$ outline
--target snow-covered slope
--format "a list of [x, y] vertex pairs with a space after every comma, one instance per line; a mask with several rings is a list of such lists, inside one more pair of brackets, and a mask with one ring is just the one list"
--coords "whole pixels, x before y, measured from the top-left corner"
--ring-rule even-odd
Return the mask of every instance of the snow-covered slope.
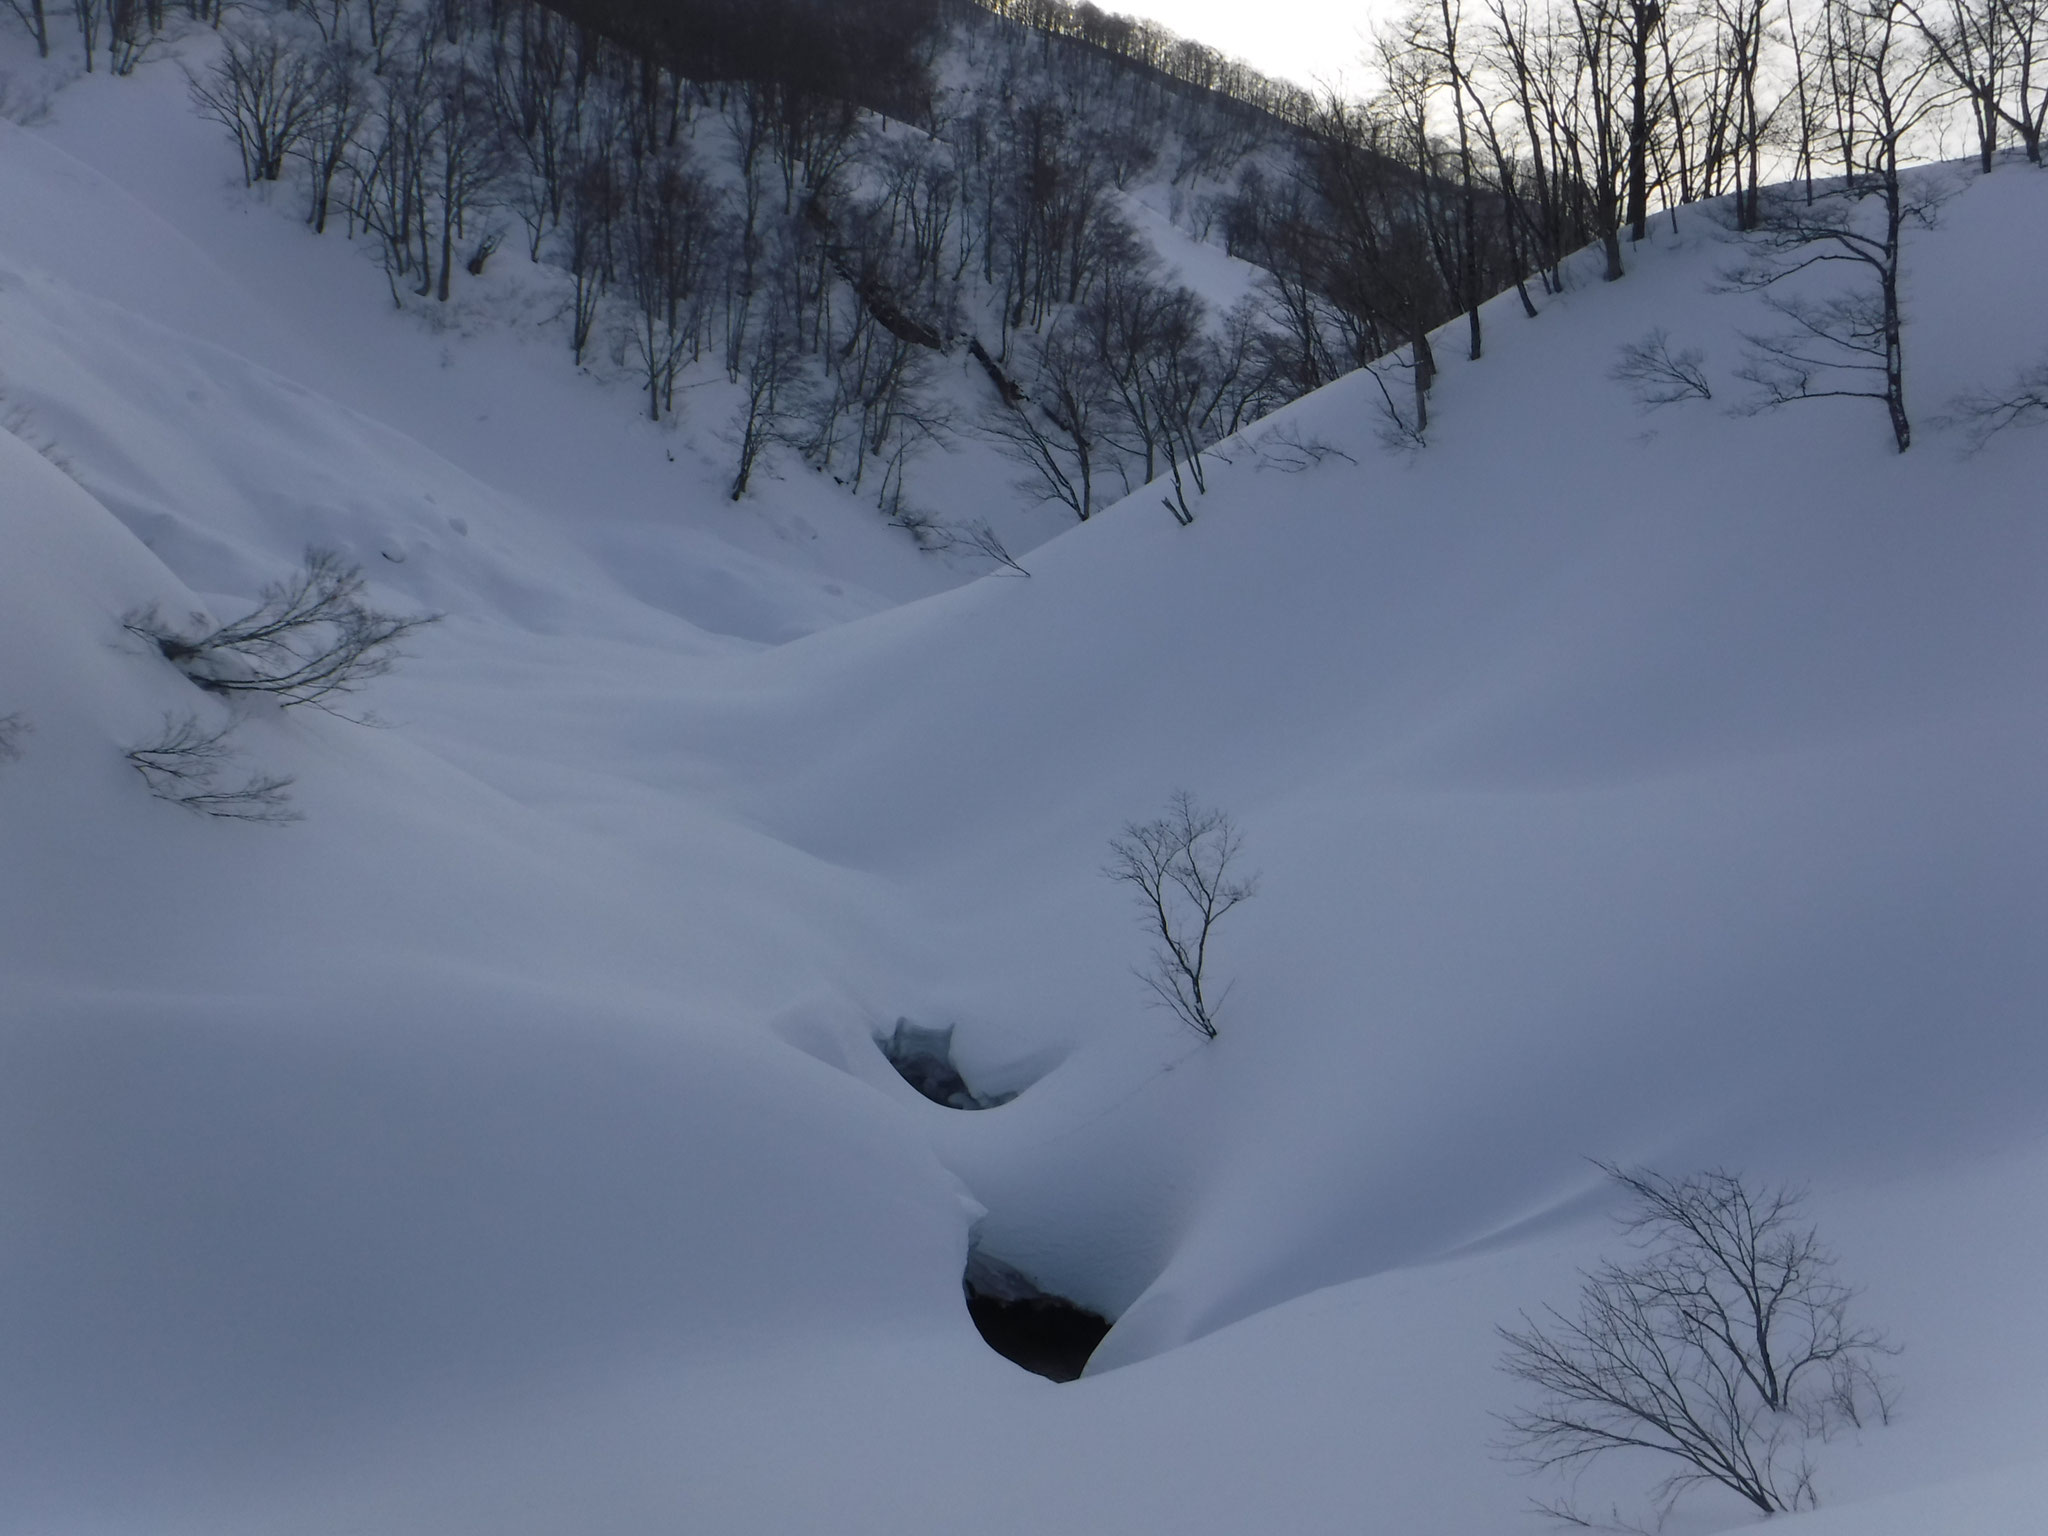
[[[1460, 1532], [1509, 1528], [1529, 1486], [1487, 1448], [1514, 1388], [1494, 1371], [1494, 1325], [1551, 1300], [1611, 1241], [1589, 1156], [1807, 1180], [1865, 1314], [1902, 1342], [1898, 1422], [1823, 1449], [1817, 1534], [2022, 1530], [2048, 1490], [2048, 1348], [2034, 1306], [2048, 1247], [2044, 752], [2048, 747], [2048, 438], [2010, 432], [1971, 457], [1936, 433], [1902, 459], [1865, 402], [1730, 419], [1739, 333], [1764, 323], [1755, 301], [1710, 291], [1730, 251], [1703, 213], [1662, 228], [1621, 285], [1581, 285], [1532, 322], [1495, 305], [1484, 362], [1446, 364], [1427, 450], [1386, 448], [1370, 379], [1349, 378], [1226, 445], [1186, 530], [1145, 493], [1028, 556], [1031, 573], [942, 592], [914, 554], [800, 481], [749, 509], [506, 336], [425, 336], [381, 302], [376, 276], [226, 197], [169, 70], [67, 90], [47, 123], [0, 132], [0, 709], [34, 725], [0, 779], [2, 1530], [24, 1531]], [[250, 709], [235, 733], [251, 768], [295, 777], [292, 826], [212, 823], [150, 798], [122, 755], [169, 716], [231, 717], [120, 627], [136, 607], [239, 613], [312, 542], [363, 563], [384, 606], [443, 614], [368, 701], [385, 725]], [[2048, 181], [2016, 165], [1967, 186], [1911, 252], [1912, 386], [1922, 409], [2034, 360]], [[1234, 814], [1264, 885], [1219, 939], [1234, 991], [1214, 1045], [1146, 1008], [1128, 894], [1100, 875], [1108, 838], [1181, 787]], [[987, 1249], [1121, 1319], [1083, 1382], [1055, 1388], [988, 1353], [960, 1307], [959, 1277], [975, 1221]], [[896, 1018], [953, 1025], [968, 1075], [1014, 1102], [968, 1115], [918, 1099], [870, 1044]], [[1716, 399], [1644, 417], [1606, 371], [1652, 325], [1705, 352]], [[1679, 1517], [1702, 1532], [1741, 1523], [1740, 1507], [1702, 1497]], [[1626, 1502], [1651, 1473], [1616, 1465], [1595, 1491]]]

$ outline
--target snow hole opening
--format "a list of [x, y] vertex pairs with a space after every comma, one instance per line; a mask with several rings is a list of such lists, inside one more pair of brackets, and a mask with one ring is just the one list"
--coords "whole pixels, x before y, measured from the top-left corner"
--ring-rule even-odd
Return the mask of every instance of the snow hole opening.
[[1061, 1296], [1046, 1291], [1022, 1271], [971, 1245], [963, 1282], [968, 1314], [990, 1349], [1024, 1369], [1059, 1383], [1080, 1379], [1090, 1357], [1112, 1326], [1112, 1320]]
[[1016, 1099], [1018, 1091], [978, 1092], [970, 1086], [953, 1058], [953, 1024], [938, 1028], [919, 1026], [900, 1016], [890, 1034], [877, 1034], [874, 1038], [879, 1051], [906, 1083], [929, 1101], [957, 1110], [987, 1110]]

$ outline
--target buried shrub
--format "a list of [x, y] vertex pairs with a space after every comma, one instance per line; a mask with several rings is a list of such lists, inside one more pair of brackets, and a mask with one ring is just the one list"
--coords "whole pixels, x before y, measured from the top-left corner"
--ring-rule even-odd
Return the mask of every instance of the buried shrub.
[[206, 630], [202, 616], [193, 616], [194, 629], [185, 629], [164, 619], [157, 607], [132, 612], [124, 618], [124, 628], [148, 641], [200, 688], [221, 694], [258, 693], [274, 696], [284, 707], [308, 703], [331, 709], [329, 701], [387, 673], [400, 657], [397, 644], [409, 632], [433, 621], [433, 615], [403, 616], [376, 611], [363, 602], [365, 579], [359, 566], [347, 564], [333, 551], [309, 549], [299, 570], [289, 579], [263, 588], [259, 606], [243, 618]]
[[236, 782], [231, 773], [238, 752], [226, 742], [233, 726], [208, 729], [194, 716], [175, 718], [167, 715], [157, 736], [125, 753], [155, 797], [210, 817], [281, 824], [299, 819], [286, 792], [293, 781], [288, 777], [256, 774]]

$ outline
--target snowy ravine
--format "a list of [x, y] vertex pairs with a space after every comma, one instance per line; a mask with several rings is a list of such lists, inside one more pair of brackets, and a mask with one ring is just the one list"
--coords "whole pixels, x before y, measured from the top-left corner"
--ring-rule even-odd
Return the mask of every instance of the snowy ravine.
[[[1734, 417], [1741, 333], [1767, 325], [1757, 299], [1715, 291], [1732, 246], [1704, 209], [1662, 221], [1621, 284], [1581, 280], [1532, 323], [1496, 304], [1483, 363], [1446, 360], [1426, 449], [1383, 444], [1375, 384], [1355, 374], [1222, 445], [1186, 530], [1146, 491], [1023, 557], [1032, 577], [960, 578], [800, 471], [737, 508], [698, 457], [507, 328], [438, 336], [391, 310], [375, 268], [246, 198], [171, 66], [70, 85], [32, 128], [0, 121], [0, 707], [31, 725], [0, 777], [0, 1528], [7, 1536], [537, 1536], [695, 1532], [1473, 1536], [1528, 1528], [1533, 1482], [1491, 1449], [1516, 1386], [1496, 1371], [1496, 1325], [1572, 1296], [1575, 1272], [1616, 1246], [1596, 1159], [1804, 1182], [1862, 1316], [1900, 1343], [1897, 1420], [1818, 1448], [1822, 1509], [1772, 1524], [1798, 1536], [2030, 1532], [2048, 1507], [2048, 941], [2048, 431], [2014, 429], [1972, 455], [1931, 425], [1903, 457], [1869, 401]], [[363, 700], [380, 724], [246, 707], [235, 735], [250, 769], [293, 777], [293, 825], [211, 822], [152, 798], [122, 755], [173, 716], [230, 717], [121, 627], [128, 612], [243, 613], [313, 543], [364, 565], [382, 607], [442, 616]], [[1921, 415], [2038, 360], [2047, 332], [2048, 177], [2017, 163], [1971, 178], [1908, 250], [1911, 395]], [[1130, 892], [1101, 876], [1109, 838], [1183, 787], [1236, 818], [1262, 889], [1221, 931], [1217, 964], [1236, 984], [1213, 1045], [1147, 1006]], [[1053, 1386], [988, 1351], [959, 1289], [970, 1236], [1048, 1286], [1120, 1319], [1081, 1382]], [[873, 1045], [899, 1018], [944, 1027], [975, 1087], [1018, 1098], [974, 1114], [920, 1099]], [[1645, 415], [1608, 375], [1621, 347], [1659, 326], [1704, 354], [1715, 397]], [[1580, 1489], [1590, 1508], [1637, 1507], [1659, 1468], [1613, 1461]], [[1668, 1529], [1701, 1534], [1747, 1523], [1739, 1502], [1699, 1493]]]

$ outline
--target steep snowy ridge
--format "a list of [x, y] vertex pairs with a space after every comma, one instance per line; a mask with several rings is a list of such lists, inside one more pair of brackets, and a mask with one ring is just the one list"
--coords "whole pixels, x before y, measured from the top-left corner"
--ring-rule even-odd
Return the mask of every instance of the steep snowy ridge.
[[[1714, 291], [1734, 247], [1704, 209], [1661, 223], [1621, 284], [1581, 279], [1532, 322], [1495, 303], [1484, 361], [1446, 359], [1427, 448], [1388, 446], [1374, 380], [1355, 374], [1218, 447], [1184, 530], [1147, 490], [1023, 556], [1030, 573], [962, 585], [801, 475], [736, 509], [711, 474], [497, 332], [428, 336], [345, 264], [299, 292], [276, 253], [297, 231], [197, 194], [177, 235], [116, 172], [194, 134], [178, 84], [144, 74], [66, 91], [47, 124], [0, 127], [0, 705], [34, 726], [0, 780], [0, 1427], [0, 1532], [784, 1533], [1511, 1530], [1532, 1485], [1488, 1449], [1515, 1387], [1495, 1370], [1495, 1325], [1571, 1296], [1575, 1271], [1613, 1246], [1593, 1157], [1805, 1180], [1865, 1316], [1900, 1342], [1898, 1419], [1820, 1448], [1822, 1510], [1786, 1522], [1815, 1536], [2024, 1531], [2048, 1495], [2048, 1344], [2035, 1305], [2048, 1250], [2048, 947], [2046, 434], [2015, 429], [1973, 454], [1936, 429], [1899, 457], [1875, 404], [1845, 400], [1738, 418], [1740, 336], [1770, 322], [1755, 298]], [[442, 615], [364, 700], [382, 725], [221, 702], [121, 628], [130, 611], [240, 613], [312, 543], [363, 564], [381, 607]], [[2048, 179], [2017, 164], [1968, 181], [1908, 253], [1911, 397], [1922, 415], [2039, 357]], [[1130, 893], [1100, 875], [1109, 837], [1183, 787], [1234, 815], [1262, 888], [1220, 931], [1217, 965], [1235, 983], [1213, 1044], [1146, 1007]], [[987, 1352], [959, 1300], [968, 1239], [1119, 1320], [1085, 1379], [1055, 1388]], [[247, 769], [292, 777], [293, 825], [212, 822], [151, 798], [122, 753], [180, 715], [230, 724]], [[949, 1025], [970, 1080], [1015, 1101], [967, 1114], [919, 1099], [871, 1045], [898, 1018]], [[1715, 398], [1644, 414], [1607, 372], [1651, 326], [1704, 353]], [[1589, 1506], [1637, 1503], [1652, 1470], [1615, 1463], [1586, 1482]], [[1738, 1502], [1701, 1495], [1669, 1527], [1700, 1534], [1745, 1523]]]

